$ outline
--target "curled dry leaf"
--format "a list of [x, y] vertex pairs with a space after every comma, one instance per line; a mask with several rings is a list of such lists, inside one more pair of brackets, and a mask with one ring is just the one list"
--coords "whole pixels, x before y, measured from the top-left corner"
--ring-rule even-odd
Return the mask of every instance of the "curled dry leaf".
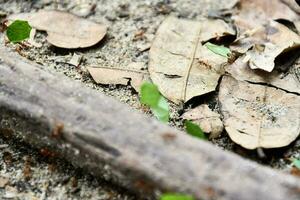
[[214, 112], [205, 104], [203, 104], [183, 114], [183, 119], [191, 120], [193, 122], [200, 126], [203, 131], [203, 132], [208, 133], [210, 134], [209, 138], [217, 138], [222, 132], [224, 127], [222, 122], [218, 113]]
[[245, 60], [246, 56], [243, 56], [239, 58], [231, 65], [229, 65], [225, 67], [225, 71], [235, 78], [236, 79], [242, 81], [246, 81], [254, 83], [262, 83], [276, 87], [292, 93], [300, 94], [300, 65], [295, 64], [291, 66], [288, 72], [281, 72], [277, 70], [273, 70], [271, 73], [261, 70], [252, 70], [244, 60]]
[[135, 62], [137, 63], [133, 63], [129, 64], [126, 68], [119, 68], [101, 67], [97, 66], [93, 67], [87, 67], [88, 70], [95, 82], [101, 84], [114, 84], [127, 85], [129, 82], [136, 91], [139, 92], [141, 86], [144, 81], [148, 80], [149, 74], [148, 76], [148, 72], [141, 70], [145, 68], [145, 64], [141, 62]]
[[196, 96], [198, 96], [215, 90], [219, 79], [223, 72], [223, 67], [227, 62], [227, 58], [216, 54], [211, 51], [206, 47], [202, 43], [213, 38], [217, 38], [227, 35], [234, 35], [236, 31], [222, 20], [205, 20], [201, 22], [174, 18], [175, 17], [168, 17], [161, 25], [158, 30], [155, 38], [150, 50], [149, 60], [149, 71], [152, 81], [158, 86], [161, 93], [170, 100], [175, 103], [185, 102]]
[[271, 20], [284, 19], [290, 21], [296, 21], [300, 16], [296, 13], [280, 0], [240, 0], [240, 8], [237, 15], [232, 17], [236, 26], [238, 30], [238, 36], [236, 41], [232, 46], [231, 44], [231, 49], [235, 51], [240, 53], [244, 53], [254, 45], [252, 44], [258, 44], [265, 39], [265, 29], [264, 27], [268, 25]]
[[107, 29], [105, 25], [100, 24], [81, 18], [69, 13], [60, 11], [47, 11], [43, 10], [36, 13], [24, 13], [12, 15], [8, 18], [11, 20], [20, 19], [28, 21], [31, 26], [38, 30], [46, 31], [48, 34], [47, 41], [53, 45], [58, 47], [71, 49], [80, 48], [84, 48], [92, 46], [96, 44], [101, 41], [106, 34]]
[[300, 36], [285, 26], [279, 23], [274, 21], [270, 21], [270, 22], [265, 28], [264, 34], [264, 38], [262, 38], [264, 42], [255, 44], [252, 50], [248, 51], [247, 54], [249, 57], [249, 64], [252, 69], [261, 69], [270, 72], [274, 69], [275, 65], [275, 59], [281, 54], [285, 52], [300, 48]]
[[286, 146], [296, 139], [300, 132], [300, 96], [283, 91], [275, 88], [262, 85], [248, 83], [243, 81], [239, 81], [229, 76], [224, 76], [221, 82], [219, 96], [219, 100], [221, 104], [221, 109], [224, 119], [224, 126], [230, 137], [233, 141], [248, 149], [263, 148], [274, 148]]

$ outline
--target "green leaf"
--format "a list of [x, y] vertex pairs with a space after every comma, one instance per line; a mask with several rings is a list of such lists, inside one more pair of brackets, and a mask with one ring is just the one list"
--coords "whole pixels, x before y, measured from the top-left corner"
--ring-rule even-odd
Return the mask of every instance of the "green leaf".
[[208, 41], [205, 45], [208, 49], [214, 53], [224, 57], [229, 58], [229, 57], [231, 53], [230, 49], [226, 47], [222, 46], [220, 46], [213, 44], [209, 42]]
[[141, 96], [140, 99], [141, 103], [146, 105], [150, 107], [155, 117], [159, 119], [160, 121], [164, 122], [168, 122], [169, 120], [169, 106], [167, 101], [160, 93], [156, 85], [153, 84], [148, 82], [146, 82], [141, 86], [141, 90], [140, 92]]
[[300, 170], [300, 160], [297, 159], [293, 159], [293, 164], [296, 168]]
[[30, 34], [32, 28], [31, 27], [27, 21], [17, 20], [15, 20], [12, 24], [8, 26], [6, 33], [8, 38], [10, 42], [15, 43], [20, 42], [28, 38], [29, 38]]
[[207, 139], [206, 135], [204, 133], [200, 127], [196, 124], [188, 120], [186, 120], [184, 124], [186, 129], [186, 132], [191, 135], [195, 137], [197, 137], [201, 139]]
[[160, 200], [195, 200], [192, 196], [188, 195], [176, 194], [165, 194], [161, 196]]

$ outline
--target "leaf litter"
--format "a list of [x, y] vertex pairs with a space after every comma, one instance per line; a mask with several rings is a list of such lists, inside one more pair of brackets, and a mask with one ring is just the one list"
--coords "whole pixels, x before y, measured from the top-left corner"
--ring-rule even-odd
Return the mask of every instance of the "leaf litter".
[[[288, 54], [299, 49], [299, 35], [275, 20], [282, 19], [293, 22], [298, 30], [300, 26], [297, 10], [293, 1], [286, 0], [262, 1], [240, 0], [237, 14], [232, 17], [234, 23], [237, 28], [237, 33], [231, 24], [219, 19], [204, 19], [197, 21], [167, 17], [158, 30], [150, 50], [148, 74], [144, 67], [135, 67], [129, 66], [121, 69], [109, 66], [93, 66], [87, 68], [95, 82], [102, 84], [117, 84], [126, 85], [130, 83], [137, 92], [144, 81], [150, 77], [165, 97], [176, 104], [186, 103], [193, 98], [215, 91], [220, 78], [225, 72], [233, 77], [225, 76], [221, 81], [219, 96], [221, 107], [220, 111], [224, 117], [225, 127], [233, 141], [249, 149], [262, 147], [271, 148], [286, 146], [297, 137], [297, 131], [290, 125], [297, 123], [297, 119], [283, 119], [291, 115], [284, 115], [282, 111], [294, 108], [295, 115], [299, 113], [299, 108], [294, 101], [291, 108], [281, 102], [282, 98], [288, 102], [298, 98], [299, 90], [299, 77], [296, 72], [299, 67], [290, 63], [285, 71], [281, 71], [276, 68], [276, 60], [283, 54]], [[12, 16], [18, 18], [27, 19], [34, 28], [46, 31], [48, 35], [48, 42], [56, 46], [66, 48], [82, 48], [94, 45], [103, 39], [106, 33], [106, 26], [82, 19], [71, 14], [55, 11], [41, 11], [37, 13], [25, 13]], [[44, 15], [66, 16], [67, 21], [73, 18], [75, 22], [68, 33], [54, 32], [64, 25], [58, 24], [48, 27], [48, 17], [38, 19]], [[228, 55], [231, 51], [225, 47], [215, 45], [210, 41], [217, 41], [224, 37], [236, 35], [237, 38], [230, 49], [243, 55], [232, 64], [228, 64]], [[229, 93], [224, 96], [224, 91], [237, 87], [244, 89], [231, 92], [237, 96], [247, 91], [256, 98], [248, 97], [251, 101], [231, 105], [235, 98]], [[212, 130], [219, 126], [219, 131], [208, 131], [208, 125], [202, 124], [196, 119], [190, 119], [197, 123], [206, 132], [211, 132], [211, 137], [218, 136], [221, 131], [219, 120], [216, 126], [207, 122]], [[251, 118], [245, 113], [248, 107], [257, 109]], [[76, 35], [81, 23], [85, 25], [81, 34], [82, 38]], [[275, 127], [269, 129], [274, 129], [273, 134], [269, 134], [269, 130], [265, 127], [267, 123]], [[256, 135], [245, 126], [254, 126], [258, 131]], [[284, 130], [289, 134], [274, 134], [279, 130]], [[250, 137], [244, 141], [244, 135], [253, 135], [256, 140]], [[149, 42], [145, 48], [140, 47], [140, 52], [149, 49]], [[262, 114], [265, 108], [269, 114], [269, 118]], [[196, 111], [200, 116], [205, 111], [201, 110]], [[265, 92], [256, 95], [256, 90]], [[236, 120], [236, 124], [231, 122], [232, 117]], [[267, 106], [275, 104], [276, 109]], [[276, 122], [285, 123], [283, 127]], [[278, 104], [282, 106], [282, 110], [280, 111]], [[225, 106], [227, 101], [231, 106]], [[189, 111], [182, 116], [188, 116]], [[93, 26], [96, 29], [88, 29]], [[278, 99], [268, 98], [272, 96]], [[243, 129], [241, 133], [240, 125]], [[244, 107], [240, 107], [243, 103]]]
[[66, 12], [60, 11], [50, 11], [42, 10], [35, 13], [26, 13], [14, 14], [8, 17], [11, 20], [20, 19], [28, 21], [31, 26], [37, 30], [46, 31], [48, 35], [46, 40], [53, 45], [58, 47], [72, 49], [80, 48], [84, 48], [92, 46], [96, 44], [102, 40], [106, 34], [107, 28], [105, 25], [99, 24]]

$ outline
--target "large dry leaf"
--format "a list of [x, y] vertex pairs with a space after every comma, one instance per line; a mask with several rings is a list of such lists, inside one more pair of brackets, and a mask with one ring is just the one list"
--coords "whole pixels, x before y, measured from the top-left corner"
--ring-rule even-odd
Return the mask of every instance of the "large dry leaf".
[[219, 79], [223, 72], [222, 66], [227, 62], [227, 58], [218, 55], [207, 49], [202, 43], [203, 42], [216, 37], [221, 37], [225, 35], [235, 34], [234, 30], [222, 20], [205, 20], [201, 22], [174, 18], [175, 17], [168, 17], [161, 25], [158, 30], [155, 38], [150, 50], [149, 61], [149, 70], [152, 81], [158, 86], [161, 93], [170, 100], [175, 103], [185, 102], [196, 96], [204, 94], [215, 90]]
[[40, 11], [36, 13], [24, 13], [12, 15], [8, 18], [12, 20], [19, 19], [28, 21], [31, 26], [39, 30], [46, 31], [48, 34], [47, 38], [48, 42], [58, 47], [71, 49], [78, 48], [84, 48], [92, 46], [96, 44], [103, 39], [105, 35], [107, 30], [106, 26], [81, 18], [69, 13], [60, 11]]
[[228, 73], [236, 79], [238, 80], [251, 82], [254, 83], [262, 83], [276, 87], [290, 92], [300, 94], [300, 77], [298, 77], [300, 74], [300, 66], [295, 64], [287, 71], [289, 72], [280, 72], [279, 70], [275, 70], [271, 72], [271, 73], [260, 70], [252, 70], [244, 60], [246, 56], [244, 56], [239, 58], [231, 65], [229, 65], [225, 67], [226, 72]]
[[205, 104], [204, 104], [190, 110], [183, 114], [182, 118], [185, 119], [190, 120], [200, 126], [202, 130], [206, 133], [209, 133], [209, 137], [212, 138], [217, 138], [222, 132], [224, 128], [223, 124], [220, 118], [221, 117], [218, 113], [214, 112]]
[[233, 141], [248, 149], [263, 148], [274, 148], [286, 146], [296, 139], [300, 132], [300, 96], [284, 92], [275, 88], [262, 85], [252, 84], [237, 80], [229, 76], [224, 76], [221, 82], [219, 96], [219, 100], [221, 104], [221, 109], [224, 119], [224, 126], [230, 137]]
[[139, 92], [141, 86], [144, 81], [148, 80], [149, 75], [148, 72], [143, 71], [142, 68], [144, 67], [144, 63], [131, 63], [125, 68], [119, 68], [101, 67], [97, 66], [93, 67], [87, 67], [88, 70], [95, 82], [101, 84], [114, 84], [127, 85], [129, 82], [136, 91]]

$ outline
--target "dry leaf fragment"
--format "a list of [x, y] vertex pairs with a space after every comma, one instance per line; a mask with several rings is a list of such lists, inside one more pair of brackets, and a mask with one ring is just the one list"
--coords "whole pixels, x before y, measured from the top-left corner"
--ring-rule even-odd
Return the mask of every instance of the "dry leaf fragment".
[[134, 89], [139, 93], [140, 87], [144, 81], [148, 79], [148, 72], [146, 72], [142, 70], [145, 66], [145, 64], [141, 62], [135, 62], [137, 63], [133, 63], [129, 64], [126, 68], [120, 68], [98, 67], [89, 67], [87, 68], [89, 72], [93, 78], [96, 83], [103, 84], [114, 84], [127, 85], [129, 81]]
[[217, 138], [222, 132], [224, 127], [222, 122], [218, 113], [214, 112], [205, 104], [203, 104], [187, 112], [182, 116], [184, 120], [185, 119], [190, 120], [200, 126], [203, 131], [203, 132], [208, 133], [210, 134], [209, 138]]
[[289, 69], [288, 73], [277, 71], [279, 70], [274, 70], [270, 73], [262, 70], [252, 70], [244, 60], [247, 60], [247, 56], [243, 56], [239, 58], [231, 65], [229, 65], [225, 67], [225, 71], [235, 78], [236, 79], [242, 81], [246, 81], [254, 83], [263, 83], [269, 85], [294, 93], [300, 94], [300, 77], [298, 77], [298, 74], [300, 74], [300, 64], [299, 66], [295, 64]]
[[227, 58], [221, 56], [214, 53], [201, 44], [203, 42], [213, 38], [220, 37], [227, 35], [234, 35], [235, 31], [222, 20], [205, 20], [201, 22], [174, 18], [175, 17], [169, 17], [162, 23], [157, 32], [156, 37], [150, 49], [149, 62], [149, 71], [152, 81], [158, 86], [161, 93], [170, 100], [175, 103], [185, 102], [196, 96], [198, 96], [215, 90], [219, 79], [223, 72], [223, 67], [227, 62]]
[[230, 137], [233, 141], [248, 149], [263, 148], [274, 148], [286, 146], [288, 145], [296, 139], [300, 132], [300, 96], [284, 92], [284, 91], [271, 87], [239, 81], [229, 76], [224, 76], [221, 82], [219, 96], [219, 100], [221, 104], [221, 109], [224, 119], [224, 126]]
[[9, 20], [20, 19], [28, 21], [31, 26], [38, 30], [46, 31], [48, 34], [47, 38], [48, 42], [58, 47], [71, 49], [80, 48], [84, 48], [92, 46], [96, 44], [102, 40], [105, 35], [107, 30], [106, 26], [81, 18], [69, 13], [60, 11], [47, 11], [43, 10], [36, 13], [22, 13], [9, 16]]
[[70, 61], [67, 62], [68, 64], [78, 67], [80, 64], [82, 60], [83, 56], [78, 54], [74, 53]]

